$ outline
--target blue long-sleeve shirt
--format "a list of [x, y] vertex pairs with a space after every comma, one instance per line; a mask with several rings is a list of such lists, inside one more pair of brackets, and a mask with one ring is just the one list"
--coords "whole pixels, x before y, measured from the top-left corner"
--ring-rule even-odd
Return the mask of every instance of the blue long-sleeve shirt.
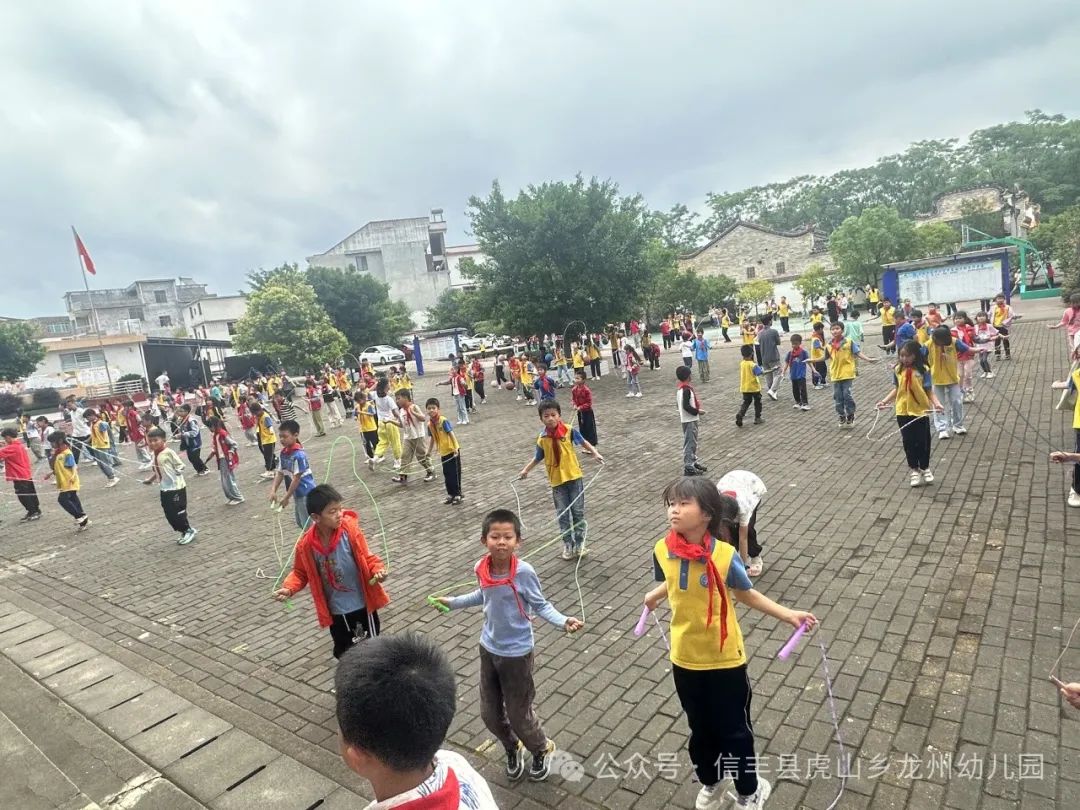
[[189, 416], [181, 425], [179, 431], [181, 435], [185, 440], [187, 449], [192, 450], [200, 450], [202, 445], [201, 434], [201, 425], [198, 419], [193, 416]]
[[[494, 655], [505, 657], [521, 657], [527, 655], [534, 647], [532, 623], [523, 615], [515, 598], [514, 591], [508, 584], [476, 590], [468, 594], [451, 598], [449, 605], [451, 610], [483, 605], [484, 619], [480, 642], [483, 647]], [[514, 584], [526, 613], [533, 614], [561, 628], [565, 626], [567, 617], [560, 613], [544, 596], [535, 570], [528, 562], [518, 560]]]

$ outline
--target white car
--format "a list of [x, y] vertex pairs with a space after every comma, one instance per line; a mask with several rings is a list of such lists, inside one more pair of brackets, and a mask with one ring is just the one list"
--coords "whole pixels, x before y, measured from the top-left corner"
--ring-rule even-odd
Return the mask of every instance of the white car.
[[373, 365], [380, 365], [390, 363], [398, 363], [405, 362], [406, 358], [404, 353], [401, 350], [388, 345], [377, 345], [366, 348], [359, 356], [359, 360], [369, 362]]

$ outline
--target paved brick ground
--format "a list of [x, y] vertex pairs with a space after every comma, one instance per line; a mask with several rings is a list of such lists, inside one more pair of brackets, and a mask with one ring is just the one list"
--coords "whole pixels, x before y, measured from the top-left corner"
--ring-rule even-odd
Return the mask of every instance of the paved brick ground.
[[[1052, 410], [1049, 382], [1066, 371], [1064, 340], [1038, 323], [1024, 322], [1016, 329], [1015, 360], [999, 365], [997, 379], [980, 383], [966, 438], [933, 443], [934, 486], [910, 491], [894, 422], [883, 417], [868, 441], [873, 405], [889, 385], [883, 366], [865, 366], [854, 390], [860, 413], [856, 431], [837, 431], [829, 392], [811, 392], [811, 413], [793, 412], [786, 386], [778, 403], [766, 402], [766, 426], [735, 429], [737, 351], [725, 346], [714, 354], [712, 382], [698, 386], [708, 413], [701, 427], [702, 458], [715, 476], [739, 466], [761, 474], [771, 491], [758, 519], [768, 567], [756, 586], [775, 599], [815, 611], [822, 618], [845, 747], [858, 756], [839, 807], [983, 808], [1080, 807], [1080, 713], [1064, 707], [1045, 677], [1080, 609], [1080, 513], [1065, 508], [1069, 471], [1047, 464], [1048, 450], [1072, 445], [1069, 417]], [[385, 632], [411, 627], [430, 633], [450, 654], [459, 675], [459, 712], [448, 744], [477, 756], [503, 807], [691, 808], [697, 787], [690, 779], [684, 723], [656, 628], [639, 641], [630, 634], [651, 576], [649, 550], [665, 528], [660, 489], [679, 472], [681, 437], [674, 409], [674, 354], [667, 353], [660, 371], [642, 373], [644, 398], [630, 401], [614, 376], [594, 385], [604, 470], [585, 460], [591, 555], [576, 572], [551, 546], [533, 557], [548, 596], [565, 612], [585, 615], [587, 630], [571, 638], [548, 626], [538, 629], [538, 706], [549, 734], [582, 765], [541, 785], [507, 785], [476, 705], [480, 611], [440, 616], [424, 605], [425, 594], [470, 579], [482, 515], [493, 506], [517, 506], [510, 481], [530, 455], [540, 421], [505, 391], [493, 392], [472, 426], [461, 428], [466, 504], [444, 507], [441, 483], [394, 486], [387, 471], [360, 473], [373, 492], [386, 526], [392, 604], [383, 614]], [[355, 789], [336, 760], [329, 637], [318, 629], [306, 594], [290, 613], [269, 599], [272, 581], [255, 577], [257, 569], [276, 577], [275, 522], [265, 504], [257, 454], [246, 450], [239, 475], [248, 504], [225, 508], [216, 477], [190, 480], [192, 518], [201, 535], [189, 548], [176, 546], [152, 491], [130, 478], [108, 491], [96, 470], [83, 469], [84, 498], [95, 528], [76, 537], [49, 492], [43, 521], [17, 529], [10, 493], [3, 496], [0, 597], [63, 625], [152, 679], [163, 680], [265, 742]], [[770, 808], [827, 808], [838, 790], [836, 746], [815, 643], [805, 643], [787, 663], [774, 658], [789, 631], [768, 618], [740, 611], [755, 694], [753, 714], [759, 751], [775, 784]], [[551, 496], [540, 472], [518, 486], [530, 551], [554, 536]], [[352, 477], [349, 447], [339, 444], [329, 472], [374, 536], [378, 531], [372, 502]], [[324, 476], [331, 438], [356, 433], [350, 428], [307, 443]], [[1020, 754], [1042, 755], [1042, 778], [1017, 779]], [[1080, 643], [1061, 668], [1080, 677]], [[781, 755], [798, 758], [785, 777], [777, 778]], [[417, 383], [419, 397], [436, 390], [431, 377]], [[951, 772], [942, 775], [942, 758], [952, 756]], [[286, 544], [296, 535], [285, 522]]]

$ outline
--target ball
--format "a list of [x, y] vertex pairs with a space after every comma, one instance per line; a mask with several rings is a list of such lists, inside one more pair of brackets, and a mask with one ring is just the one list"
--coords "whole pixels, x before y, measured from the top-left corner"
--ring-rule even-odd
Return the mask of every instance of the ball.
[[515, 387], [513, 382], [507, 382], [505, 385], [505, 389], [510, 391], [514, 390]]

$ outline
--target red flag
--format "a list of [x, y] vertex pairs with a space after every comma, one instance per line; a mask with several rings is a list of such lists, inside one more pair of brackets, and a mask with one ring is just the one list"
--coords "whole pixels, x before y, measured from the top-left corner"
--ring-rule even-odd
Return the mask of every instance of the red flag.
[[78, 254], [83, 265], [85, 271], [96, 276], [95, 266], [86, 248], [74, 227], [72, 229]]

